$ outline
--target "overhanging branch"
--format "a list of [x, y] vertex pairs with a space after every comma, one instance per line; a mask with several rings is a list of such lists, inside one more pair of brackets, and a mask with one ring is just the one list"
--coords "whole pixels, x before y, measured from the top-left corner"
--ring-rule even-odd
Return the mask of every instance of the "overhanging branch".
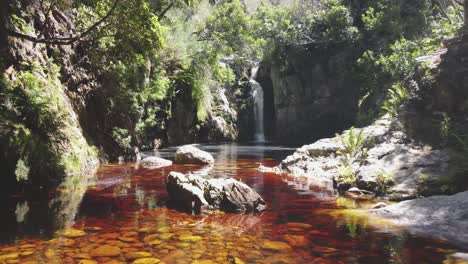
[[106, 14], [105, 16], [104, 16], [92, 25], [86, 30], [74, 36], [66, 37], [57, 37], [45, 38], [31, 36], [24, 34], [11, 30], [6, 29], [6, 31], [9, 36], [26, 40], [36, 43], [41, 43], [51, 45], [70, 45], [76, 42], [81, 40], [95, 30], [113, 14], [118, 5], [122, 0], [116, 0], [112, 6]]

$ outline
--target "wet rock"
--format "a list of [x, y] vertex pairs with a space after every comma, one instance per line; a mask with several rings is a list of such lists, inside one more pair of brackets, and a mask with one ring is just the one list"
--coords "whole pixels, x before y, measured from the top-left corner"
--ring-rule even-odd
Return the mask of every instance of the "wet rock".
[[165, 167], [170, 166], [172, 165], [172, 161], [157, 157], [147, 157], [140, 161], [140, 163], [143, 167], [153, 169]]
[[459, 252], [450, 255], [444, 260], [443, 264], [464, 264], [468, 263], [468, 253], [463, 253]]
[[112, 257], [119, 256], [121, 253], [121, 249], [117, 247], [114, 246], [104, 245], [91, 250], [89, 253], [91, 257]]
[[133, 260], [143, 258], [147, 258], [152, 256], [151, 253], [147, 252], [140, 251], [138, 252], [130, 252], [124, 255], [127, 260]]
[[155, 258], [141, 258], [136, 260], [132, 263], [135, 264], [155, 264], [160, 263], [160, 260]]
[[143, 238], [143, 241], [146, 243], [148, 243], [159, 238], [159, 234], [151, 234], [153, 235], [149, 235]]
[[31, 250], [29, 251], [24, 251], [19, 254], [22, 256], [29, 256], [35, 253], [35, 252]]
[[434, 196], [427, 198], [406, 201], [384, 207], [380, 209], [370, 210], [370, 213], [390, 220], [402, 226], [407, 227], [409, 231], [421, 235], [450, 240], [452, 242], [468, 246], [468, 232], [460, 232], [460, 230], [468, 230], [468, 190], [451, 196]]
[[207, 259], [203, 260], [196, 260], [191, 263], [193, 264], [215, 264], [215, 262], [211, 260]]
[[10, 260], [11, 259], [15, 259], [19, 258], [19, 254], [17, 253], [10, 253], [8, 254], [0, 255], [0, 261]]
[[84, 231], [95, 232], [101, 231], [104, 229], [100, 227], [96, 227], [94, 226], [92, 227], [84, 227], [83, 229]]
[[172, 172], [168, 175], [167, 188], [169, 195], [173, 201], [177, 202], [177, 204], [185, 209], [194, 209], [197, 213], [204, 209], [220, 210], [232, 212], [256, 212], [264, 210], [266, 207], [265, 202], [258, 193], [244, 183], [231, 179], [213, 179], [207, 180], [191, 174], [185, 175], [180, 173]]
[[150, 241], [148, 244], [151, 246], [154, 246], [159, 245], [163, 243], [163, 241], [159, 240], [152, 240], [154, 241]]
[[285, 241], [289, 243], [288, 244], [294, 247], [304, 247], [308, 245], [309, 243], [309, 242], [306, 236], [300, 235], [285, 235], [284, 238]]
[[[439, 184], [434, 184], [434, 188], [421, 188], [423, 184], [420, 179], [421, 175], [429, 175], [429, 182], [436, 182], [445, 178], [452, 178], [456, 173], [459, 166], [452, 161], [453, 153], [448, 149], [433, 149], [429, 147], [411, 143], [409, 136], [402, 132], [400, 121], [385, 117], [359, 130], [368, 139], [366, 144], [367, 154], [353, 160], [352, 165], [356, 174], [356, 182], [352, 185], [342, 183], [338, 177], [339, 173], [338, 168], [343, 165], [337, 151], [343, 147], [339, 137], [323, 139], [319, 140], [312, 144], [301, 147], [296, 152], [285, 159], [276, 167], [270, 170], [279, 173], [286, 173], [296, 176], [304, 176], [315, 181], [324, 179], [333, 181], [335, 188], [344, 193], [352, 187], [357, 187], [363, 192], [367, 191], [373, 194], [385, 195], [391, 200], [397, 201], [416, 198], [421, 189], [426, 189], [424, 195], [433, 195], [441, 192]], [[353, 193], [352, 195], [360, 199], [365, 198], [359, 194]], [[386, 183], [382, 183], [382, 178], [386, 179]]]
[[86, 232], [82, 230], [74, 229], [68, 229], [61, 232], [59, 232], [59, 234], [66, 237], [73, 238], [82, 236], [86, 235]]
[[229, 263], [232, 264], [245, 264], [245, 262], [241, 259], [237, 257], [232, 256], [228, 256]]
[[288, 228], [304, 229], [308, 229], [312, 227], [312, 225], [304, 223], [292, 222], [290, 222], [286, 224]]
[[261, 248], [265, 250], [276, 251], [288, 251], [292, 250], [291, 245], [290, 247], [287, 243], [279, 241], [275, 241], [265, 240], [261, 246]]
[[91, 259], [91, 256], [89, 254], [85, 253], [80, 253], [73, 255], [73, 258], [78, 259]]
[[184, 251], [179, 249], [175, 249], [168, 253], [163, 259], [164, 262], [169, 263], [174, 263], [176, 259], [177, 259], [181, 258], [185, 256], [185, 252]]
[[189, 234], [187, 235], [183, 235], [179, 236], [179, 240], [183, 241], [184, 242], [197, 242], [202, 240], [203, 238], [200, 236], [194, 236]]
[[201, 150], [191, 145], [187, 145], [180, 148], [176, 151], [175, 158], [175, 163], [180, 164], [210, 164], [214, 163], [214, 159], [212, 155], [207, 152]]
[[383, 208], [387, 206], [387, 204], [383, 202], [380, 202], [376, 204], [371, 208], [374, 209], [378, 209]]
[[159, 233], [167, 233], [171, 231], [171, 228], [168, 226], [162, 226], [164, 227], [159, 227], [156, 231]]
[[70, 247], [76, 244], [75, 240], [68, 238], [54, 238], [56, 239], [51, 239], [49, 242], [50, 244], [64, 246], [66, 247]]
[[79, 261], [78, 264], [98, 264], [98, 262], [93, 260], [85, 259], [83, 259]]
[[174, 234], [169, 233], [165, 233], [163, 234], [162, 234], [158, 237], [163, 240], [168, 240], [174, 236]]
[[179, 173], [175, 172], [171, 172], [167, 179], [167, 190], [170, 197], [174, 201], [180, 206], [185, 209], [190, 209], [194, 208], [196, 211], [200, 212], [202, 207], [207, 207], [208, 203], [204, 197], [204, 179], [191, 175], [186, 175]]

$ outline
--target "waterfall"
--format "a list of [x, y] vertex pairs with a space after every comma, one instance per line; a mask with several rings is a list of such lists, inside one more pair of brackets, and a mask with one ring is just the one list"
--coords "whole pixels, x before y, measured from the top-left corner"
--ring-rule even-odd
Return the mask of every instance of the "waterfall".
[[252, 89], [252, 96], [254, 100], [254, 110], [255, 132], [255, 141], [260, 142], [265, 142], [264, 127], [264, 94], [262, 86], [255, 80], [258, 74], [259, 66], [255, 65], [252, 69], [251, 76], [249, 81]]

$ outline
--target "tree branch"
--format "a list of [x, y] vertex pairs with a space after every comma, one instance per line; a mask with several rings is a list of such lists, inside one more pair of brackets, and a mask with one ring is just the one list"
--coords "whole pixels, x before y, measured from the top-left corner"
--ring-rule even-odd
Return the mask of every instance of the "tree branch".
[[67, 37], [59, 37], [45, 38], [35, 37], [20, 33], [12, 30], [6, 29], [6, 31], [9, 36], [18, 38], [30, 41], [36, 43], [40, 43], [52, 45], [70, 45], [77, 41], [82, 39], [96, 29], [113, 14], [118, 5], [122, 0], [115, 0], [113, 5], [106, 14], [106, 15], [97, 21], [86, 30], [75, 36]]
[[161, 21], [165, 16], [168, 11], [174, 6], [174, 2], [172, 2], [160, 13], [162, 14], [158, 15], [158, 21]]

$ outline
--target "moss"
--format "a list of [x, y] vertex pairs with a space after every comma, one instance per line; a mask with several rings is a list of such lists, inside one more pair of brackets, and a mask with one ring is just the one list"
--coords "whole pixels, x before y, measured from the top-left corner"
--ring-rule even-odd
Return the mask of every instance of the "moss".
[[2, 104], [1, 118], [8, 129], [0, 135], [4, 152], [12, 159], [17, 159], [15, 173], [18, 182], [34, 185], [36, 187], [47, 185], [59, 181], [67, 175], [82, 173], [97, 157], [96, 151], [90, 148], [83, 135], [75, 114], [65, 94], [59, 78], [59, 67], [50, 60], [43, 64], [23, 64], [13, 71], [11, 80], [3, 77], [2, 100], [7, 103]]

